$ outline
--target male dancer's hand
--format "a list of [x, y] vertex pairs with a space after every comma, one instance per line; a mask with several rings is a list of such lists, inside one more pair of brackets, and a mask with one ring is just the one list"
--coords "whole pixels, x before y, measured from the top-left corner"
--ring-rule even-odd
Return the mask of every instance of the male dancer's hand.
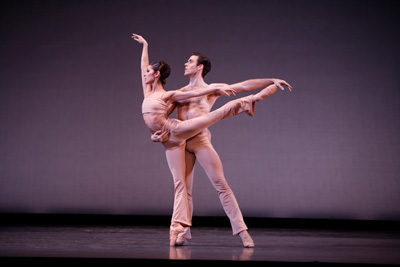
[[232, 93], [232, 95], [236, 95], [235, 93], [237, 92], [233, 89], [229, 88], [218, 88], [216, 94], [220, 96], [230, 96]]
[[274, 84], [277, 88], [281, 88], [279, 89], [284, 90], [284, 87], [281, 85], [284, 85], [288, 87], [289, 91], [292, 91], [293, 87], [292, 89], [292, 86], [285, 81], [280, 79], [276, 79], [274, 80]]
[[216, 90], [215, 95], [221, 96], [225, 96], [236, 95], [236, 90], [230, 88], [228, 84], [220, 83], [214, 83], [207, 86], [210, 88], [215, 88]]

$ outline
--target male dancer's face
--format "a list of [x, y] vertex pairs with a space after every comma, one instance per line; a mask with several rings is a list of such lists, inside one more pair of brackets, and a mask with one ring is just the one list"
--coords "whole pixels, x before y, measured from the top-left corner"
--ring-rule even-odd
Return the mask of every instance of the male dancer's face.
[[195, 75], [198, 71], [202, 71], [200, 65], [198, 67], [197, 64], [198, 56], [194, 55], [192, 55], [185, 64], [185, 70], [184, 74], [186, 77], [190, 77]]

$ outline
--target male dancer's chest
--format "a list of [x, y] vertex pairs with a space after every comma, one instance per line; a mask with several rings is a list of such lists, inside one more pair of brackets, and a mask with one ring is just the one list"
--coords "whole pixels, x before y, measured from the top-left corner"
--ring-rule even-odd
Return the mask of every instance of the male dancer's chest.
[[177, 105], [177, 115], [178, 119], [182, 120], [186, 120], [198, 117], [202, 115], [206, 114], [210, 111], [215, 100], [208, 98], [210, 97], [204, 96], [198, 96], [200, 97], [195, 97], [184, 101], [180, 101]]

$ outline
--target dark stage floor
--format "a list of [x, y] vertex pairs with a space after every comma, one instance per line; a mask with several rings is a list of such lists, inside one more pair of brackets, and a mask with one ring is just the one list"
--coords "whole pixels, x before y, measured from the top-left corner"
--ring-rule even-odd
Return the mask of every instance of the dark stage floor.
[[169, 247], [168, 238], [168, 226], [151, 226], [139, 225], [135, 226], [117, 225], [57, 225], [1, 224], [0, 229], [0, 256], [2, 261], [61, 261], [65, 263], [79, 261], [115, 261], [132, 263], [137, 262], [158, 262], [179, 264], [190, 263], [197, 261], [207, 262], [226, 261], [237, 264], [248, 263], [258, 264], [267, 263], [288, 263], [353, 264], [386, 264], [391, 265], [400, 264], [400, 232], [394, 231], [376, 230], [312, 229], [268, 228], [256, 227], [249, 230], [256, 244], [254, 249], [242, 248], [240, 237], [231, 235], [230, 227], [192, 227], [193, 238], [186, 247]]

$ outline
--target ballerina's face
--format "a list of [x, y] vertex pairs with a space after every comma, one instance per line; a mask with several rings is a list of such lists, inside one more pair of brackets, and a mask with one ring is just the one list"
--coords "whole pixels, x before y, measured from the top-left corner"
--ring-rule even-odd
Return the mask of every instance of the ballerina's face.
[[151, 64], [147, 68], [146, 72], [144, 74], [144, 80], [146, 84], [152, 84], [155, 80], [157, 76], [157, 72], [154, 71]]

